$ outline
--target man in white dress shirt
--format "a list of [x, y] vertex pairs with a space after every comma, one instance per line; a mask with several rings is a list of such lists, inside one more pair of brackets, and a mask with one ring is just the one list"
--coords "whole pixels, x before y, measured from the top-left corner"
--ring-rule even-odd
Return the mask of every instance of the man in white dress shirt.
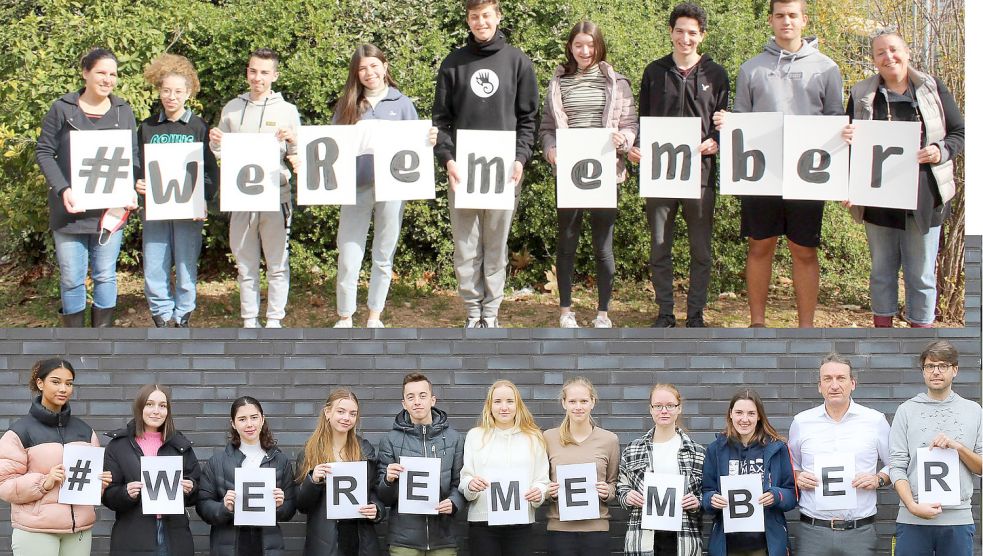
[[[797, 530], [796, 555], [801, 556], [866, 556], [875, 554], [877, 541], [875, 527], [877, 489], [891, 483], [888, 472], [890, 427], [884, 414], [856, 403], [851, 396], [857, 385], [850, 362], [839, 354], [831, 353], [822, 360], [819, 371], [818, 389], [824, 399], [824, 404], [797, 414], [790, 428], [789, 443], [797, 485], [800, 490], [800, 523]], [[819, 470], [815, 468], [816, 455], [853, 456], [856, 474], [852, 477], [844, 477], [827, 467], [825, 486]], [[834, 502], [824, 503], [828, 496], [819, 497], [817, 493], [844, 493], [851, 488], [856, 490], [856, 502], [853, 507], [827, 508], [851, 505]]]

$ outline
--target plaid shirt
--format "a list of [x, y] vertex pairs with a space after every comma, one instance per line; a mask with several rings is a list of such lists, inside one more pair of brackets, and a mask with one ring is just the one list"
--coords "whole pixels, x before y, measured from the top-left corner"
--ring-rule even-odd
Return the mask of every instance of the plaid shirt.
[[[653, 537], [651, 532], [641, 530], [641, 508], [628, 505], [626, 499], [629, 492], [633, 490], [643, 493], [644, 472], [652, 470], [651, 456], [653, 447], [652, 439], [655, 429], [651, 429], [642, 437], [631, 442], [622, 453], [619, 471], [617, 494], [620, 505], [630, 511], [625, 539], [624, 556], [649, 556], [653, 554]], [[678, 428], [676, 430], [681, 439], [681, 444], [678, 454], [678, 466], [687, 487], [687, 492], [699, 498], [702, 493], [702, 471], [705, 454], [704, 447], [694, 442]], [[682, 556], [698, 556], [702, 554], [702, 511], [684, 511], [682, 529], [678, 534], [677, 555]]]

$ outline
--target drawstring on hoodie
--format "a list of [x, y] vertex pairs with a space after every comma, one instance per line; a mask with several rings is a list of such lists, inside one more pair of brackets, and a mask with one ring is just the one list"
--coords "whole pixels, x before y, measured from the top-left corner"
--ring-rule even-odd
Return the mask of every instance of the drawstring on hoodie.
[[[264, 99], [258, 125], [257, 132], [262, 131], [263, 122], [264, 120], [266, 107], [270, 97], [268, 94]], [[240, 116], [239, 128], [241, 129], [244, 122], [244, 118], [246, 113], [246, 109], [251, 101], [247, 98], [243, 98], [244, 103], [244, 107], [242, 112]]]
[[[787, 65], [787, 69], [782, 77], [787, 78], [791, 72], [791, 67], [798, 58], [798, 53], [790, 53], [791, 58]], [[785, 50], [780, 48], [779, 47], [778, 59], [775, 68], [775, 73], [781, 75], [781, 65], [783, 58], [785, 55]]]

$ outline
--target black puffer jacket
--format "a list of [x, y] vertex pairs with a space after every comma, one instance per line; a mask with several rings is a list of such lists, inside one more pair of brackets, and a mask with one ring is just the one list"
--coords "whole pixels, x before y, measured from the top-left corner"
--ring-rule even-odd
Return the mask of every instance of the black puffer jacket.
[[[143, 515], [140, 497], [133, 499], [127, 493], [126, 485], [130, 482], [141, 480], [140, 474], [141, 470], [140, 458], [144, 455], [135, 438], [135, 422], [131, 420], [126, 427], [105, 434], [111, 438], [105, 453], [105, 469], [112, 473], [113, 480], [103, 493], [103, 505], [117, 513], [111, 536], [110, 555], [156, 555], [156, 515]], [[194, 485], [192, 491], [184, 496], [185, 506], [193, 506], [197, 499], [201, 475], [201, 469], [191, 443], [182, 433], [176, 432], [164, 440], [157, 456], [179, 456], [183, 458], [183, 478], [191, 480]], [[168, 534], [168, 546], [173, 556], [194, 555], [194, 544], [187, 513], [161, 516]]]
[[[306, 539], [303, 555], [308, 556], [343, 556], [343, 552], [339, 549], [339, 537], [338, 520], [327, 519], [325, 497], [326, 489], [324, 484], [314, 484], [309, 472], [297, 489], [297, 509], [307, 515]], [[386, 507], [377, 496], [375, 485], [377, 462], [375, 450], [371, 443], [358, 436], [363, 459], [367, 462], [367, 477], [370, 482], [369, 493], [369, 503], [376, 505], [378, 514], [373, 522], [366, 519], [352, 520], [344, 520], [350, 523], [354, 522], [357, 533], [358, 556], [378, 556], [381, 552], [374, 524], [382, 521], [385, 517]], [[302, 450], [297, 459], [297, 465], [301, 466], [305, 456]], [[342, 544], [348, 544], [355, 539], [342, 539]]]
[[433, 408], [431, 425], [413, 425], [407, 410], [403, 410], [395, 418], [392, 430], [380, 441], [378, 463], [378, 495], [383, 502], [391, 508], [388, 541], [392, 545], [427, 550], [457, 547], [457, 540], [453, 532], [453, 515], [432, 515], [399, 514], [397, 505], [398, 497], [397, 482], [390, 484], [385, 481], [386, 469], [389, 464], [398, 463], [400, 456], [419, 457], [436, 457], [441, 459], [440, 498], [452, 500], [455, 513], [466, 506], [466, 501], [458, 489], [463, 462], [464, 438], [449, 425], [446, 412]]
[[[227, 510], [223, 502], [226, 493], [235, 488], [235, 469], [242, 466], [245, 456], [238, 448], [228, 444], [223, 451], [215, 453], [210, 459], [203, 472], [196, 509], [203, 520], [211, 525], [210, 540], [210, 555], [215, 556], [236, 556], [239, 552], [237, 545], [239, 534], [234, 524], [234, 513]], [[288, 457], [279, 448], [274, 446], [267, 453], [260, 466], [264, 468], [272, 468], [276, 470], [276, 486], [284, 491], [284, 502], [276, 511], [277, 525], [273, 527], [262, 527], [263, 554], [267, 556], [285, 556], [284, 542], [279, 523], [288, 521], [294, 516], [296, 509], [296, 491], [292, 465]]]

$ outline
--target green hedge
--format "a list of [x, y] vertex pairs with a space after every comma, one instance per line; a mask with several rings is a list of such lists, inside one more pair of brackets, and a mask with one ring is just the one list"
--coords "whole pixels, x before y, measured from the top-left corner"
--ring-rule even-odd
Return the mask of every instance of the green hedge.
[[[85, 3], [78, 0], [29, 0], [0, 7], [0, 73], [0, 99], [5, 109], [0, 113], [0, 238], [6, 250], [30, 260], [51, 259], [44, 180], [32, 158], [42, 116], [57, 97], [80, 86], [76, 60], [93, 44], [112, 48], [120, 58], [118, 94], [132, 103], [139, 120], [154, 109], [154, 93], [141, 77], [143, 66], [164, 49], [187, 56], [196, 64], [204, 87], [193, 107], [214, 123], [225, 101], [244, 91], [244, 54], [260, 46], [272, 47], [282, 53], [281, 77], [275, 87], [299, 107], [304, 123], [325, 124], [346, 76], [348, 59], [356, 44], [372, 41], [387, 52], [393, 72], [403, 92], [415, 100], [422, 118], [430, 115], [436, 69], [447, 53], [463, 42], [467, 30], [460, 1], [335, 0], [328, 2], [308, 0], [249, 1], [153, 0]], [[662, 0], [611, 0], [604, 3], [582, 0], [505, 0], [503, 25], [515, 45], [527, 52], [535, 63], [542, 91], [561, 56], [568, 26], [583, 16], [597, 21], [605, 32], [612, 64], [631, 79], [636, 91], [643, 68], [652, 60], [668, 52], [667, 17], [674, 2]], [[510, 284], [517, 286], [542, 284], [553, 260], [555, 241], [555, 191], [547, 166], [538, 156], [530, 165], [509, 243], [518, 256]], [[394, 269], [401, 279], [444, 287], [453, 285], [452, 252], [445, 184], [440, 182], [436, 201], [409, 203], [405, 211], [403, 239]], [[862, 230], [849, 222], [844, 210], [828, 207], [822, 254], [824, 299], [855, 303], [864, 298], [869, 265]], [[765, 19], [768, 3], [762, 0], [707, 0], [702, 3], [712, 17], [705, 49], [734, 76], [741, 62], [759, 51], [768, 34]], [[298, 209], [292, 234], [292, 270], [298, 278], [317, 282], [333, 280], [335, 270], [337, 207]], [[619, 277], [634, 280], [646, 279], [649, 236], [635, 179], [630, 179], [622, 188], [615, 246]], [[739, 236], [739, 213], [735, 199], [721, 197], [716, 214], [714, 289], [741, 291], [745, 245]], [[204, 257], [215, 267], [232, 272], [227, 243], [227, 218], [214, 212], [208, 222]], [[833, 14], [814, 18], [813, 32], [843, 43], [839, 25], [849, 12], [832, 10]], [[127, 266], [140, 262], [139, 222], [129, 226], [121, 262]], [[688, 252], [681, 218], [674, 251], [678, 276], [685, 277]], [[578, 270], [593, 273], [588, 234], [583, 234]], [[790, 272], [786, 251], [779, 255], [781, 272]]]

